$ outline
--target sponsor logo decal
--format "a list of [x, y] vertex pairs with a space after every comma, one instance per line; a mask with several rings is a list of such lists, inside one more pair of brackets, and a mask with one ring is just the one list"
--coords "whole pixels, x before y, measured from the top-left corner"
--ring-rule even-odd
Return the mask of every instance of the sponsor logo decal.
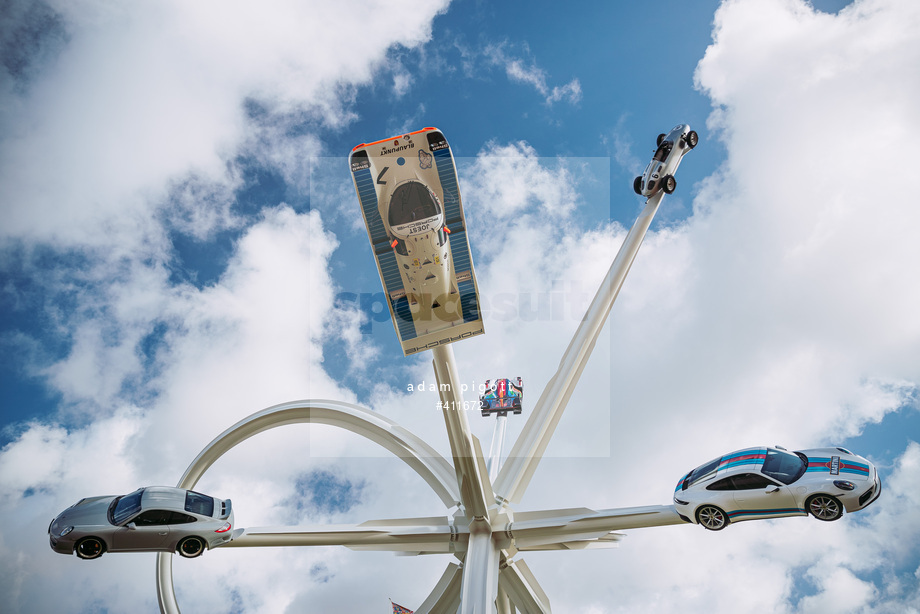
[[398, 140], [393, 142], [393, 147], [389, 148], [385, 147], [386, 146], [381, 147], [380, 153], [377, 155], [383, 156], [415, 148], [415, 144], [411, 140], [404, 144], [400, 145]]
[[840, 467], [840, 456], [832, 456], [828, 466], [830, 469], [830, 475], [838, 475]]
[[392, 227], [393, 233], [400, 236], [407, 236], [420, 234], [432, 231], [441, 221], [440, 216], [433, 216], [433, 217], [397, 226]]
[[418, 153], [419, 160], [419, 164], [421, 169], [430, 169], [432, 164], [432, 155], [420, 149]]
[[453, 342], [458, 340], [467, 338], [476, 335], [481, 334], [485, 331], [481, 328], [477, 331], [468, 331], [456, 336], [450, 336], [431, 342], [426, 345], [407, 349], [407, 353], [413, 353]]

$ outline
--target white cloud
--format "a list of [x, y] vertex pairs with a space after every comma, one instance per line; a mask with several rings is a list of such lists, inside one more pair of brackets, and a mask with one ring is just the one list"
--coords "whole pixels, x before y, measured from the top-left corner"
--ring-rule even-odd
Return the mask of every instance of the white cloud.
[[633, 151], [633, 141], [625, 130], [625, 124], [628, 118], [627, 114], [623, 114], [619, 118], [613, 131], [610, 137], [603, 135], [602, 140], [607, 147], [612, 147], [613, 160], [628, 173], [637, 176], [642, 173], [644, 162], [639, 159]]
[[[880, 188], [883, 160], [902, 143], [904, 130], [918, 119], [916, 63], [918, 8], [903, 2], [857, 2], [835, 17], [817, 13], [800, 2], [727, 2], [716, 15], [715, 42], [699, 65], [696, 79], [717, 106], [709, 127], [725, 142], [729, 156], [722, 170], [704, 181], [691, 218], [678, 228], [648, 237], [611, 316], [612, 456], [592, 464], [550, 459], [542, 464], [525, 502], [529, 506], [587, 504], [597, 507], [665, 503], [682, 464], [686, 469], [728, 450], [751, 445], [778, 443], [800, 448], [839, 441], [906, 404], [916, 404], [919, 291], [908, 280], [920, 254], [914, 231], [920, 221], [904, 181]], [[835, 593], [840, 582], [851, 579], [848, 608], [882, 612], [909, 611], [918, 599], [902, 547], [920, 527], [911, 511], [914, 485], [903, 483], [918, 449], [911, 443], [877, 507], [840, 524], [815, 528], [812, 520], [741, 524], [715, 536], [691, 528], [631, 533], [618, 551], [578, 565], [579, 572], [559, 573], [557, 557], [534, 557], [532, 565], [556, 605], [583, 607], [582, 594], [592, 594], [609, 611], [795, 611], [840, 604]], [[797, 601], [792, 589], [799, 573], [807, 573], [817, 593]], [[544, 494], [565, 483], [565, 500]], [[896, 75], [910, 74], [903, 89]], [[877, 583], [872, 573], [893, 579]], [[639, 460], [642, 471], [626, 471]], [[751, 591], [753, 583], [770, 590]]]
[[[920, 221], [904, 181], [878, 193], [885, 151], [894, 152], [918, 112], [912, 65], [916, 63], [916, 8], [903, 3], [858, 3], [833, 18], [795, 2], [727, 3], [716, 17], [716, 40], [698, 69], [698, 82], [717, 105], [709, 128], [725, 141], [729, 158], [716, 175], [705, 180], [686, 224], [649, 234], [608, 324], [611, 335], [599, 346], [587, 372], [520, 507], [527, 509], [588, 505], [596, 508], [665, 503], [681, 471], [734, 448], [775, 443], [797, 448], [836, 443], [916, 400], [919, 291], [909, 280], [920, 249], [912, 234]], [[848, 598], [880, 612], [908, 610], [917, 600], [901, 549], [919, 528], [910, 499], [916, 487], [903, 483], [918, 449], [910, 445], [879, 504], [836, 525], [815, 527], [813, 519], [743, 523], [715, 536], [693, 527], [632, 532], [617, 552], [596, 553], [525, 555], [557, 609], [616, 611], [794, 611], [838, 603], [838, 584], [853, 578]], [[484, 154], [463, 181], [464, 199], [489, 216], [479, 220], [469, 208], [471, 236], [495, 238], [494, 221], [502, 223], [502, 240], [489, 242], [476, 269], [485, 298], [506, 289], [516, 297], [552, 294], [553, 282], [570, 276], [598, 281], [611, 257], [591, 258], [595, 246], [619, 244], [623, 231], [613, 226], [592, 234], [569, 226], [565, 216], [547, 206], [569, 181], [521, 144], [488, 147], [487, 154], [516, 150], [513, 163]], [[575, 324], [517, 319], [487, 323], [487, 335], [456, 347], [460, 372], [481, 378], [525, 372], [525, 381], [546, 382]], [[610, 458], [583, 459], [597, 434], [610, 424]], [[804, 577], [812, 582], [813, 594], [802, 598], [795, 590]], [[856, 64], [829, 60], [866, 51]], [[547, 186], [530, 194], [526, 187], [546, 178]], [[900, 90], [895, 75], [908, 73], [910, 83]], [[477, 434], [488, 442], [489, 425], [478, 423]], [[795, 58], [795, 68], [770, 58]], [[510, 422], [509, 442], [521, 425]], [[894, 579], [877, 584], [874, 573]], [[770, 590], [750, 591], [753, 582]], [[899, 510], [890, 521], [885, 510]]]
[[580, 82], [577, 78], [562, 86], [554, 86], [546, 99], [547, 104], [552, 104], [563, 100], [575, 105], [582, 99], [582, 91]]
[[282, 165], [286, 173], [297, 173], [286, 166], [315, 152], [315, 143], [307, 152], [290, 149], [299, 139], [278, 139], [278, 132], [252, 135], [242, 101], [254, 98], [277, 126], [311, 120], [336, 127], [352, 117], [348, 88], [368, 81], [392, 44], [414, 47], [430, 37], [430, 21], [447, 3], [368, 3], [358, 12], [344, 5], [277, 1], [248, 6], [213, 2], [169, 2], [125, 8], [90, 1], [50, 3], [64, 20], [69, 42], [57, 57], [33, 77], [24, 95], [6, 91], [2, 108], [3, 140], [0, 144], [0, 179], [4, 236], [25, 236], [76, 244], [109, 243], [94, 230], [117, 219], [134, 218], [134, 224], [118, 228], [128, 238], [157, 230], [149, 228], [150, 202], [162, 197], [167, 183], [193, 173], [209, 182], [232, 183], [236, 180], [228, 163], [241, 146]]
[[[540, 228], [546, 217], [564, 218], [576, 206], [577, 194], [570, 171], [566, 168], [564, 160], [549, 160], [541, 161], [536, 151], [526, 141], [502, 145], [492, 142], [486, 145], [466, 172], [463, 188], [469, 195], [467, 199], [478, 204], [471, 216], [471, 223], [483, 222], [487, 225], [493, 224], [495, 219], [513, 222], [517, 231], [528, 232], [535, 228]], [[538, 223], [533, 225], [519, 223], [521, 216]], [[480, 215], [478, 211], [486, 212], [488, 216]]]
[[[93, 390], [86, 382], [107, 382], [113, 369], [124, 380], [122, 348], [95, 343], [89, 351], [78, 343], [54, 380], [61, 390], [87, 398], [103, 415], [70, 430], [45, 422], [27, 425], [22, 435], [0, 452], [0, 512], [6, 523], [0, 548], [5, 561], [20, 561], [4, 575], [3, 592], [20, 596], [8, 606], [15, 612], [48, 609], [60, 595], [40, 595], [43, 586], [82, 581], [102, 606], [118, 610], [134, 600], [153, 608], [152, 558], [134, 555], [88, 567], [50, 552], [45, 531], [49, 519], [84, 495], [125, 493], [143, 484], [173, 484], [207, 441], [236, 421], [261, 407], [298, 398], [354, 399], [322, 370], [321, 338], [334, 295], [327, 264], [336, 241], [323, 230], [318, 213], [296, 214], [286, 206], [265, 210], [263, 218], [240, 239], [233, 259], [218, 283], [200, 290], [187, 285], [170, 288], [161, 280], [157, 305], [162, 319], [170, 323], [146, 388], [158, 394], [142, 409], [117, 406], [109, 389]], [[249, 525], [289, 523], [295, 477], [328, 463], [315, 457], [337, 456], [360, 442], [331, 429], [301, 427], [266, 434], [230, 452], [200, 484], [202, 491], [234, 498], [236, 514]], [[272, 611], [277, 603], [292, 599], [304, 588], [294, 581], [271, 598], [261, 590], [271, 575], [284, 579], [305, 563], [322, 560], [323, 554], [291, 555], [256, 554], [260, 571], [240, 575], [252, 562], [236, 557], [228, 570], [224, 559], [192, 568], [177, 567], [177, 577], [205, 578], [184, 601], [193, 612], [201, 603], [229, 610], [232, 596], [220, 587], [232, 581], [251, 611]], [[134, 296], [113, 294], [108, 322], [130, 330], [134, 325], [130, 319], [118, 320]], [[376, 469], [339, 465], [339, 470], [359, 481]], [[303, 522], [327, 521], [307, 506]], [[409, 469], [391, 467], [391, 483]], [[409, 484], [404, 493], [425, 487], [420, 481]], [[340, 330], [353, 335], [352, 325], [339, 323]], [[86, 359], [93, 363], [90, 373], [81, 367]], [[179, 580], [179, 588], [188, 592], [188, 580]], [[124, 583], [124, 575], [144, 579]], [[120, 584], [120, 591], [109, 590], [108, 583]], [[78, 599], [71, 611], [81, 611]]]
[[[281, 203], [267, 203], [257, 218], [242, 219], [229, 208], [241, 181], [238, 159], [243, 156], [281, 175], [290, 188], [307, 192], [311, 159], [323, 148], [310, 126], [340, 126], [352, 119], [354, 87], [370, 80], [392, 44], [414, 47], [429, 38], [431, 20], [446, 4], [370, 3], [357, 12], [344, 5], [280, 2], [252, 8], [215, 3], [165, 3], [127, 8], [92, 2], [56, 4], [69, 38], [59, 55], [31, 68], [21, 88], [3, 88], [0, 178], [4, 243], [36, 286], [49, 294], [47, 318], [70, 350], [48, 367], [48, 354], [32, 350], [27, 368], [63, 395], [62, 414], [19, 426], [20, 435], [0, 451], [0, 504], [4, 607], [12, 611], [83, 611], [87, 606], [120, 611], [156, 608], [151, 555], [106, 556], [93, 566], [51, 553], [45, 532], [49, 519], [82, 496], [129, 491], [142, 484], [173, 483], [209, 439], [240, 418], [272, 403], [305, 397], [355, 400], [323, 371], [321, 344], [326, 333], [356, 341], [354, 313], [334, 311], [329, 259], [337, 244], [317, 211], [300, 215]], [[233, 497], [239, 519], [266, 524], [289, 521], [296, 477], [326, 463], [317, 458], [364, 444], [331, 429], [301, 427], [269, 433], [232, 451], [201, 483], [202, 490]], [[190, 611], [231, 609], [236, 602], [250, 611], [277, 612], [323, 579], [304, 585], [303, 572], [323, 563], [333, 577], [351, 560], [321, 550], [313, 553], [290, 551], [207, 557], [197, 566], [176, 565], [180, 599]], [[229, 227], [239, 233], [223, 275], [200, 288], [171, 279], [172, 253], [167, 233], [175, 229], [202, 241]], [[340, 469], [357, 478], [385, 471], [390, 485], [408, 481], [400, 493], [373, 493], [399, 513], [412, 513], [402, 500], [439, 502], [397, 459], [396, 467], [374, 460], [369, 466]], [[86, 591], [78, 600], [48, 588], [77, 585]], [[28, 349], [33, 340], [16, 333], [4, 341]], [[41, 257], [49, 251], [59, 255], [54, 270]], [[263, 587], [280, 582], [287, 587], [266, 594]], [[304, 521], [322, 521], [307, 509]]]
[[876, 597], [876, 591], [870, 583], [859, 579], [849, 570], [838, 568], [829, 573], [825, 570], [810, 570], [808, 575], [812, 577], [821, 591], [818, 595], [805, 597], [800, 604], [800, 610], [805, 613], [833, 611], [838, 612], [864, 610]]
[[[581, 101], [582, 96], [581, 83], [576, 77], [563, 86], [554, 86], [550, 88], [547, 82], [547, 73], [531, 58], [519, 57], [514, 50], [508, 50], [511, 46], [507, 41], [502, 43], [487, 45], [482, 52], [485, 56], [488, 63], [502, 67], [510, 80], [531, 86], [544, 97], [547, 105], [551, 105], [557, 102], [564, 101], [574, 105]], [[522, 55], [530, 55], [529, 49], [525, 43]]]

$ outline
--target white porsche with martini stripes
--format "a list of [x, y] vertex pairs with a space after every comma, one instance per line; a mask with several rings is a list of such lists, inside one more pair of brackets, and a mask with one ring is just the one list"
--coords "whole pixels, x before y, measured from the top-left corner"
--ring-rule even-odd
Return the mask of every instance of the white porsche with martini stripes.
[[877, 499], [881, 492], [881, 482], [875, 466], [866, 459], [840, 447], [812, 449], [791, 453], [780, 447], [773, 448], [763, 447], [739, 450], [715, 459], [694, 469], [681, 478], [675, 490], [674, 501], [678, 513], [685, 521], [699, 524], [710, 530], [721, 530], [731, 522], [787, 516], [804, 516], [810, 513], [819, 520], [830, 521], [839, 519], [845, 510], [849, 513], [862, 509]]

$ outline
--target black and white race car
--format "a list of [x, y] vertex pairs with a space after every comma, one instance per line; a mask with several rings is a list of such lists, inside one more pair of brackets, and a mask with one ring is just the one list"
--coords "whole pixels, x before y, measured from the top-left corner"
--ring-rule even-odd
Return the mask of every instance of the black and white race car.
[[683, 156], [697, 145], [699, 138], [697, 133], [687, 124], [676, 125], [668, 134], [659, 134], [657, 138], [657, 148], [643, 175], [635, 178], [633, 186], [636, 193], [641, 196], [651, 197], [662, 190], [667, 194], [672, 194], [676, 187], [676, 180], [674, 176]]

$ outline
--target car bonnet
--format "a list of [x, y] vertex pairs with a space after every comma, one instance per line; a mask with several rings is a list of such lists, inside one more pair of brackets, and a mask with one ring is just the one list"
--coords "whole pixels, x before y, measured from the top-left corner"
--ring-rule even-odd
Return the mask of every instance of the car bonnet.
[[51, 528], [53, 533], [56, 529], [66, 526], [108, 525], [107, 511], [110, 503], [114, 500], [115, 496], [102, 496], [83, 499], [60, 514], [54, 521]]
[[830, 476], [838, 476], [842, 479], [868, 480], [874, 476], [874, 467], [865, 459], [856, 455], [846, 453], [836, 448], [828, 448], [802, 451], [808, 458], [808, 466], [805, 474], [811, 477]]

